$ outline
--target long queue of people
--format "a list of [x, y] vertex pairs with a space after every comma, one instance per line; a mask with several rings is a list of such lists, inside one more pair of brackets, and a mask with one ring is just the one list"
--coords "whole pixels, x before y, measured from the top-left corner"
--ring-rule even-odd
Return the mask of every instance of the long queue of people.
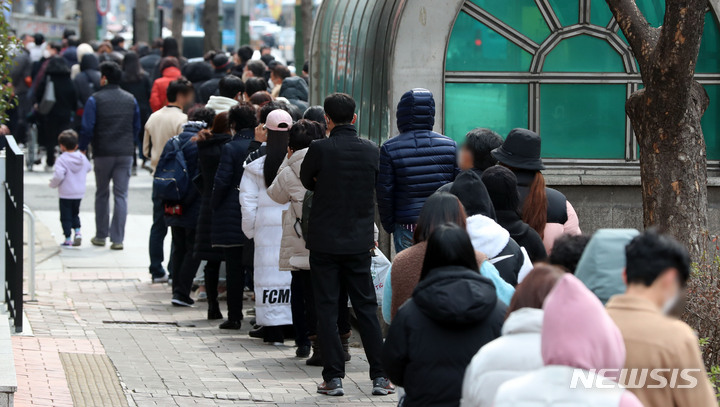
[[[84, 102], [78, 133], [70, 128], [56, 128], [61, 151], [50, 186], [58, 187], [65, 246], [82, 244], [78, 213], [92, 154], [97, 190], [95, 198], [96, 233], [91, 244], [123, 250], [128, 185], [138, 145], [153, 174], [153, 223], [148, 240], [152, 283], [172, 283], [172, 305], [185, 308], [204, 298], [209, 320], [223, 320], [220, 297], [227, 296], [227, 318], [218, 327], [239, 330], [246, 316], [254, 315], [250, 335], [274, 346], [294, 338], [297, 356], [323, 368], [319, 394], [344, 396], [345, 363], [349, 360], [350, 302], [366, 356], [374, 395], [388, 395], [403, 387], [402, 406], [507, 406], [532, 405], [711, 406], [714, 399], [695, 337], [687, 325], [664, 315], [674, 307], [691, 270], [687, 251], [674, 240], [655, 231], [605, 230], [583, 237], [575, 209], [561, 192], [545, 186], [540, 137], [529, 129], [513, 129], [504, 139], [490, 129], [478, 128], [468, 133], [462, 145], [434, 131], [434, 96], [424, 88], [408, 91], [397, 104], [398, 135], [379, 146], [358, 136], [355, 100], [342, 92], [327, 96], [323, 106], [308, 106], [307, 82], [277, 63], [272, 69], [241, 47], [235, 67], [224, 53], [211, 54], [206, 62], [187, 64], [177, 55], [160, 56], [152, 67], [158, 78], [149, 82], [142, 58], [131, 52], [124, 55], [123, 68], [112, 59], [99, 64], [98, 87]], [[371, 271], [378, 261], [376, 207], [382, 228], [393, 236], [395, 257], [382, 282]], [[650, 378], [667, 382], [665, 386], [640, 385], [624, 371], [653, 369]], [[163, 241], [169, 228], [173, 240], [167, 272], [164, 268]], [[129, 66], [145, 84], [125, 91]], [[245, 289], [251, 289], [254, 309], [242, 309]], [[385, 340], [378, 317], [378, 306], [389, 329]], [[111, 182], [115, 203], [111, 220], [109, 201]], [[201, 69], [210, 72], [210, 78], [197, 82]], [[679, 377], [693, 386], [678, 386]]]

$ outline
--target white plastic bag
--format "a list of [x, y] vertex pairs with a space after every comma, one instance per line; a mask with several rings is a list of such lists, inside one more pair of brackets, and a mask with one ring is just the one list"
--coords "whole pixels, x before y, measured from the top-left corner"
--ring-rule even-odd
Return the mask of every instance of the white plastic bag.
[[378, 305], [382, 305], [384, 287], [385, 281], [392, 264], [381, 251], [376, 249], [372, 257], [371, 270], [372, 277], [377, 299]]

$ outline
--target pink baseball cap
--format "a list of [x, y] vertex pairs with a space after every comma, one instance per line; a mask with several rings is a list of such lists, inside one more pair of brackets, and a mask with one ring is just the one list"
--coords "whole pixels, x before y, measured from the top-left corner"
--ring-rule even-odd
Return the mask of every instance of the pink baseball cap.
[[268, 130], [284, 132], [289, 131], [292, 126], [293, 122], [292, 118], [289, 113], [283, 110], [278, 109], [271, 112], [267, 117], [266, 121], [265, 126]]

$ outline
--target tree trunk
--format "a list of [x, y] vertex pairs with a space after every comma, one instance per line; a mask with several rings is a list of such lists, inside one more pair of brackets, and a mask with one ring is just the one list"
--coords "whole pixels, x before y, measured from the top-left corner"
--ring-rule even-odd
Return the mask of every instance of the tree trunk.
[[184, 16], [184, 0], [172, 0], [172, 16], [171, 30], [173, 38], [177, 40], [180, 53], [182, 56], [183, 45], [183, 41], [182, 32]]
[[[304, 46], [305, 60], [308, 60], [311, 43], [312, 32], [313, 28], [313, 0], [301, 0], [301, 5], [303, 32], [303, 42]], [[303, 67], [298, 67], [297, 67], [299, 71]]]
[[708, 97], [701, 85], [693, 79], [703, 30], [707, 0], [667, 0], [663, 27], [657, 28], [651, 27], [636, 5], [634, 0], [606, 0], [630, 45], [640, 67], [644, 89], [634, 93], [627, 102], [626, 109], [639, 144], [643, 203], [644, 223], [646, 227], [654, 226], [674, 236], [686, 246], [694, 260], [699, 260], [705, 248], [702, 236], [707, 230], [707, 164], [705, 144], [701, 126], [701, 119], [708, 105]]
[[78, 0], [78, 9], [80, 12], [81, 19], [80, 26], [80, 40], [84, 43], [88, 43], [97, 39], [97, 8], [95, 0]]
[[205, 35], [204, 38], [204, 52], [219, 50], [221, 46], [218, 21], [219, 17], [219, 0], [205, 0], [202, 21], [203, 19], [203, 27]]
[[134, 35], [136, 42], [143, 42], [148, 43], [150, 42], [149, 25], [149, 20], [150, 12], [148, 0], [136, 0], [135, 13], [135, 18]]

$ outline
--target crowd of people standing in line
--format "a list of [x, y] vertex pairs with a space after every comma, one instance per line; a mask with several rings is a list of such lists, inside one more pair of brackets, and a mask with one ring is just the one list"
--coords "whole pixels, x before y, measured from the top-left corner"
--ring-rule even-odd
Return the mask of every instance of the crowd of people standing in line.
[[[393, 394], [402, 385], [402, 406], [519, 406], [526, 405], [711, 406], [717, 402], [706, 375], [696, 338], [688, 326], [669, 317], [691, 272], [687, 251], [672, 238], [653, 231], [601, 229], [591, 237], [582, 235], [574, 208], [562, 193], [545, 185], [540, 136], [527, 129], [514, 129], [504, 138], [484, 127], [470, 131], [460, 147], [453, 140], [434, 131], [435, 101], [427, 89], [409, 90], [397, 104], [398, 134], [379, 147], [358, 135], [355, 100], [343, 93], [329, 95], [322, 106], [308, 106], [307, 66], [299, 77], [267, 55], [257, 61], [250, 47], [242, 47], [231, 58], [223, 53], [209, 53], [204, 61], [189, 63], [180, 56], [174, 39], [158, 42], [159, 53], [127, 52], [118, 40], [95, 49], [68, 36], [66, 48], [42, 61], [34, 101], [41, 105], [46, 84], [52, 83], [58, 96], [43, 120], [43, 131], [53, 132], [62, 153], [55, 162], [54, 146], [48, 150], [47, 165], [55, 167], [51, 186], [58, 187], [65, 246], [82, 244], [78, 211], [91, 154], [97, 187], [95, 199], [96, 232], [91, 244], [123, 250], [128, 188], [136, 156], [153, 172], [153, 222], [149, 239], [150, 272], [153, 283], [171, 282], [173, 306], [193, 307], [192, 292], [206, 300], [208, 320], [224, 320], [219, 301], [224, 273], [228, 317], [218, 327], [239, 330], [246, 315], [254, 315], [250, 335], [276, 345], [293, 338], [297, 356], [323, 368], [318, 393], [341, 397], [349, 353], [350, 301], [367, 360], [373, 395]], [[619, 369], [661, 368], [669, 383], [673, 368], [693, 369], [682, 379], [695, 382], [695, 388], [628, 386]], [[392, 235], [396, 254], [383, 283], [375, 284], [371, 270], [377, 248], [376, 207], [384, 230]], [[579, 371], [593, 379], [591, 386], [570, 388], [571, 376]], [[163, 242], [170, 227], [173, 249], [165, 271]], [[244, 290], [252, 289], [255, 308], [243, 311]], [[385, 340], [378, 317], [378, 306], [389, 329]], [[110, 182], [114, 197], [114, 214], [109, 213]], [[78, 69], [64, 55], [74, 51]]]

